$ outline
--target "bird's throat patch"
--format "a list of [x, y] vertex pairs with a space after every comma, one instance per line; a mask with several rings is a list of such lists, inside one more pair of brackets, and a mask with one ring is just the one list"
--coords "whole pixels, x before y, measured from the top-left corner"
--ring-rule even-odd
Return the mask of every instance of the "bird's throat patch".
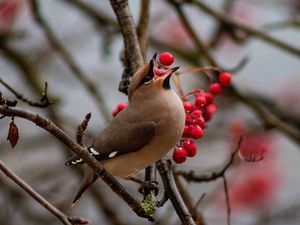
[[164, 79], [163, 84], [163, 88], [169, 90], [167, 89], [171, 89], [170, 82], [171, 75], [169, 75]]

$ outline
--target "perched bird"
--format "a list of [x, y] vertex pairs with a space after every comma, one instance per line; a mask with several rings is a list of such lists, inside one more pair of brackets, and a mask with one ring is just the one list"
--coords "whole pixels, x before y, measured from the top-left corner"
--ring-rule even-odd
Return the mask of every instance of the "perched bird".
[[[120, 177], [124, 179], [128, 179], [134, 174], [162, 158], [176, 143], [181, 137], [184, 127], [185, 115], [183, 105], [181, 100], [175, 92], [171, 89], [170, 82], [171, 75], [180, 67], [171, 68], [167, 69], [163, 74], [156, 74], [157, 68], [156, 54], [150, 61], [139, 69], [134, 75], [128, 88], [128, 106], [114, 117], [105, 129], [96, 138], [93, 142], [92, 146], [88, 148], [89, 152], [104, 166], [105, 170], [114, 176]], [[86, 165], [83, 180], [79, 190], [73, 202], [74, 203], [80, 198], [82, 193], [98, 178], [91, 168]], [[74, 165], [84, 163], [82, 159], [75, 155], [66, 162], [66, 165]]]

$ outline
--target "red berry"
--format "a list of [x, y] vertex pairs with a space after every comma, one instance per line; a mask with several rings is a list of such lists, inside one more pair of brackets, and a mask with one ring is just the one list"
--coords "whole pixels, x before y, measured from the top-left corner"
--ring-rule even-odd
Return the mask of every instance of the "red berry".
[[197, 125], [191, 125], [190, 128], [190, 134], [192, 138], [197, 139], [201, 138], [203, 135], [203, 131], [201, 127]]
[[112, 113], [113, 118], [114, 117], [120, 112], [127, 107], [127, 104], [125, 103], [119, 103], [114, 111]]
[[183, 147], [186, 151], [188, 157], [193, 157], [195, 156], [197, 152], [197, 148], [195, 143], [191, 140], [190, 139], [186, 139], [183, 143]]
[[187, 111], [191, 111], [191, 109], [192, 107], [190, 103], [186, 101], [183, 102], [183, 106], [186, 112]]
[[196, 105], [192, 104], [191, 105], [191, 112], [196, 111], [194, 110], [198, 110], [198, 107]]
[[128, 106], [127, 105], [126, 103], [119, 103], [117, 106], [117, 110], [120, 112], [121, 111]]
[[211, 119], [216, 111], [217, 111], [217, 105], [215, 104], [211, 104], [206, 107], [205, 116], [205, 121], [207, 121]]
[[178, 163], [179, 164], [185, 162], [187, 158], [187, 153], [185, 149], [181, 147], [177, 147], [179, 148], [175, 148], [173, 154], [173, 158], [174, 162]]
[[114, 110], [112, 113], [112, 117], [114, 117], [120, 112], [118, 110]]
[[185, 119], [185, 125], [188, 125], [193, 122], [192, 116], [188, 114], [186, 114]]
[[212, 84], [211, 84], [209, 88], [209, 92], [213, 95], [219, 95], [222, 91], [222, 86], [218, 83], [214, 83]]
[[199, 126], [203, 129], [205, 128], [205, 121], [203, 117], [201, 117], [196, 119], [195, 118], [194, 123]]
[[199, 117], [202, 116], [202, 111], [200, 110], [196, 110], [192, 112], [191, 115], [191, 116], [195, 118], [195, 117]]
[[174, 57], [171, 53], [167, 52], [164, 52], [160, 54], [159, 58], [160, 64], [166, 66], [170, 66], [174, 61]]
[[232, 76], [231, 74], [226, 72], [221, 72], [223, 73], [220, 73], [219, 77], [219, 81], [222, 86], [226, 87], [230, 85]]
[[190, 137], [190, 129], [188, 125], [185, 125], [184, 128], [183, 132], [182, 137]]
[[207, 105], [213, 103], [214, 97], [212, 94], [208, 93], [202, 93], [203, 97], [204, 95], [206, 99], [206, 103]]
[[206, 102], [206, 100], [205, 96], [199, 95], [201, 96], [197, 96], [195, 102], [195, 104], [197, 107], [201, 107], [205, 106]]

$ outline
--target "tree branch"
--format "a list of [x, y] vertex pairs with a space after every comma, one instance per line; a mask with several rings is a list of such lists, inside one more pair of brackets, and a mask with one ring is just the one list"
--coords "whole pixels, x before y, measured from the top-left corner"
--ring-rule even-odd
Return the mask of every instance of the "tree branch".
[[32, 10], [35, 20], [40, 27], [43, 31], [46, 37], [51, 45], [58, 55], [60, 55], [67, 65], [72, 72], [78, 79], [83, 85], [88, 93], [93, 97], [95, 101], [94, 101], [98, 108], [107, 122], [111, 119], [110, 113], [105, 105], [105, 102], [97, 87], [93, 81], [88, 78], [88, 77], [78, 65], [75, 60], [72, 56], [64, 47], [56, 36], [54, 32], [49, 25], [40, 12], [39, 7], [38, 0], [31, 0]]
[[200, 182], [209, 182], [217, 179], [223, 177], [225, 173], [230, 166], [233, 162], [235, 155], [237, 154], [239, 150], [243, 139], [242, 140], [242, 136], [238, 141], [236, 149], [232, 152], [230, 157], [228, 161], [222, 169], [218, 172], [214, 172], [208, 175], [198, 175], [194, 174], [194, 171], [188, 171], [190, 172], [182, 171], [176, 171], [175, 174], [183, 176], [187, 181]]
[[142, 53], [143, 59], [145, 62], [147, 50], [148, 44], [148, 36], [149, 31], [148, 30], [149, 26], [150, 14], [150, 6], [151, 0], [141, 0], [140, 13], [139, 20], [137, 28], [137, 34], [141, 51]]
[[12, 180], [25, 191], [34, 199], [50, 212], [60, 220], [63, 224], [68, 225], [73, 225], [86, 224], [90, 223], [88, 220], [76, 217], [69, 217], [50, 203], [39, 194], [33, 189], [24, 181], [19, 177], [12, 171], [0, 160], [0, 170], [8, 177]]
[[183, 199], [183, 200], [185, 203], [197, 225], [205, 225], [205, 222], [202, 213], [197, 210], [197, 204], [194, 204], [190, 195], [187, 189], [184, 185], [182, 179], [183, 178], [178, 175], [174, 174], [175, 182], [177, 186], [179, 192]]
[[26, 103], [31, 106], [37, 107], [44, 108], [50, 105], [51, 103], [48, 98], [47, 93], [47, 88], [48, 86], [46, 81], [45, 86], [45, 87], [44, 91], [41, 96], [40, 102], [36, 102], [29, 99], [25, 97], [20, 93], [18, 92], [1, 78], [0, 79], [0, 83], [4, 86], [13, 94], [14, 94], [17, 99], [22, 101]]
[[137, 34], [134, 24], [133, 20], [127, 0], [110, 0], [111, 5], [115, 13], [123, 36], [124, 46], [124, 54], [122, 58], [123, 64], [125, 68], [124, 69], [121, 80], [119, 86], [120, 91], [127, 94], [127, 91], [131, 76], [143, 65], [143, 58], [142, 53], [139, 46]]
[[173, 6], [176, 11], [182, 22], [186, 28], [187, 31], [191, 37], [193, 39], [194, 43], [199, 51], [199, 54], [203, 54], [203, 55], [206, 59], [209, 65], [216, 66], [217, 64], [216, 62], [210, 53], [208, 49], [201, 40], [202, 39], [199, 39], [196, 33], [193, 29], [191, 25], [181, 7], [176, 0], [167, 0], [169, 4]]
[[156, 164], [164, 185], [164, 188], [178, 215], [183, 225], [195, 225], [195, 223], [191, 215], [181, 197], [178, 191], [175, 183], [173, 174], [170, 167], [171, 165], [171, 161], [169, 160], [161, 159], [163, 160], [159, 160]]
[[225, 176], [225, 175], [222, 176], [223, 180], [223, 184], [224, 188], [225, 199], [227, 210], [227, 225], [230, 225], [231, 224], [230, 219], [231, 211], [230, 202], [228, 189], [227, 180]]
[[14, 108], [9, 108], [0, 106], [0, 114], [7, 116], [13, 116], [23, 118], [32, 122], [47, 131], [67, 146], [70, 150], [76, 154], [85, 161], [106, 184], [120, 197], [128, 204], [137, 215], [144, 218], [148, 218], [148, 220], [153, 221], [152, 217], [148, 216], [141, 206], [139, 201], [129, 194], [126, 190], [114, 177], [104, 170], [103, 166], [93, 157], [89, 153], [85, 148], [76, 143], [63, 131], [52, 122], [48, 119], [43, 118], [37, 114], [27, 111]]
[[236, 28], [246, 33], [247, 34], [257, 38], [265, 42], [283, 50], [297, 57], [300, 57], [300, 49], [296, 47], [290, 45], [273, 37], [272, 37], [265, 33], [261, 31], [243, 24], [236, 21], [228, 17], [223, 14], [216, 11], [202, 1], [198, 0], [182, 0], [182, 3], [189, 3], [194, 5], [198, 7], [204, 12], [215, 18], [217, 20], [227, 26]]

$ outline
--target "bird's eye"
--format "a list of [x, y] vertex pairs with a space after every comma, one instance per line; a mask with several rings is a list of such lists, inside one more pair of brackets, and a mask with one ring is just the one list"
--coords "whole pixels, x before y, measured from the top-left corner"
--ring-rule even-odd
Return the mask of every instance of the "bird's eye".
[[150, 76], [145, 76], [142, 81], [142, 83], [146, 85], [151, 83], [152, 79], [152, 77]]

